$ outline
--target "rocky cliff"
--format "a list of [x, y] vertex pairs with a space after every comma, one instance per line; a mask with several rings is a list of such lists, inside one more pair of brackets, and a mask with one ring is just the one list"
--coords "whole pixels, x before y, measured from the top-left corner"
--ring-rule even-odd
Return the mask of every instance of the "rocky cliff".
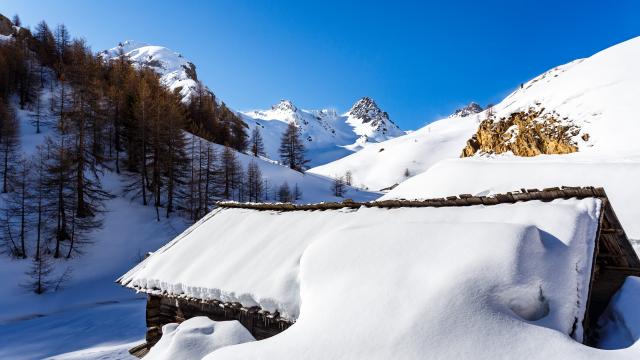
[[512, 113], [507, 117], [497, 120], [490, 116], [481, 122], [476, 132], [468, 141], [460, 157], [468, 157], [477, 154], [498, 154], [510, 152], [517, 156], [523, 156], [528, 157], [543, 154], [565, 154], [578, 151], [577, 141], [579, 137], [584, 141], [589, 141], [589, 135], [585, 133], [580, 135], [581, 129], [566, 118], [562, 118], [554, 112], [544, 114], [544, 109], [536, 110], [532, 108], [526, 111]]

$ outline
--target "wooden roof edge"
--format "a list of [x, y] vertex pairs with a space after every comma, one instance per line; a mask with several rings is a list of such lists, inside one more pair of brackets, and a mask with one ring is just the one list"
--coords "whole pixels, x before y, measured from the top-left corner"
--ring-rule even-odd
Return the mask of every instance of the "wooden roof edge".
[[245, 305], [239, 302], [235, 302], [223, 301], [216, 298], [210, 299], [204, 299], [196, 297], [188, 296], [184, 294], [178, 294], [152, 289], [144, 288], [137, 286], [132, 286], [124, 285], [125, 287], [133, 289], [140, 293], [148, 294], [148, 295], [180, 300], [189, 301], [218, 306], [226, 310], [234, 310], [243, 311], [243, 309], [248, 311], [249, 309], [277, 321], [286, 323], [292, 325], [296, 320], [281, 315], [278, 310], [272, 313], [259, 306], [254, 305], [250, 306]]
[[229, 201], [217, 202], [217, 206], [225, 208], [236, 208], [266, 211], [300, 211], [323, 210], [334, 210], [348, 208], [355, 209], [361, 207], [394, 208], [411, 207], [448, 207], [482, 205], [492, 205], [537, 200], [548, 202], [556, 199], [583, 198], [608, 198], [603, 188], [590, 186], [584, 187], [561, 186], [559, 187], [545, 188], [541, 190], [535, 189], [522, 189], [510, 192], [496, 194], [488, 196], [476, 196], [469, 194], [462, 194], [445, 198], [417, 199], [412, 200], [404, 199], [378, 200], [367, 202], [357, 202], [347, 198], [341, 202], [326, 202], [303, 204], [281, 203], [245, 203]]

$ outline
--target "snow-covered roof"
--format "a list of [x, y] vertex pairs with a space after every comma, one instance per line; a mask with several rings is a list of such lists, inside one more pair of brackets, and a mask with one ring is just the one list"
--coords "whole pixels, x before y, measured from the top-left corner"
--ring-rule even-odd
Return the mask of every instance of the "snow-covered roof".
[[[527, 190], [488, 197], [462, 196], [418, 201], [393, 200], [365, 203], [350, 202], [301, 205], [225, 203], [120, 278], [120, 284], [151, 294], [239, 303], [246, 307], [257, 306], [294, 322], [304, 318], [306, 309], [312, 309], [327, 297], [326, 292], [342, 293], [346, 285], [363, 288], [361, 302], [368, 304], [379, 276], [392, 276], [398, 281], [394, 286], [389, 278], [380, 281], [381, 286], [390, 286], [389, 292], [416, 292], [418, 299], [390, 296], [386, 306], [431, 306], [434, 293], [451, 300], [451, 296], [478, 296], [484, 300], [471, 308], [486, 315], [495, 311], [562, 332], [582, 342], [585, 315], [587, 311], [595, 244], [601, 219], [605, 218], [610, 226], [619, 225], [601, 188], [555, 188], [541, 191]], [[330, 311], [338, 299], [327, 299], [324, 311]], [[382, 275], [379, 267], [399, 266]], [[626, 240], [623, 229], [610, 232]], [[638, 261], [633, 253], [631, 262]], [[605, 209], [612, 213], [604, 217]], [[355, 297], [344, 301], [357, 301]]]

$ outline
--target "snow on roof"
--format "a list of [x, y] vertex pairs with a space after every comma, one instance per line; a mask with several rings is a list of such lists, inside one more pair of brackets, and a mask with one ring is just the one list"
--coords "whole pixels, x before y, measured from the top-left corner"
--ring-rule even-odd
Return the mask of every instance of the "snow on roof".
[[[476, 206], [457, 208], [364, 208], [352, 214], [359, 218], [332, 232], [321, 235], [307, 247], [300, 261], [300, 290], [302, 305], [298, 321], [284, 332], [266, 340], [223, 348], [205, 356], [205, 360], [244, 359], [503, 359], [637, 359], [640, 343], [629, 349], [607, 352], [582, 345], [567, 336], [580, 323], [576, 321], [584, 304], [584, 287], [589, 265], [588, 259], [599, 203], [596, 199], [535, 201], [484, 207]], [[294, 212], [278, 215], [287, 217]]]
[[[259, 306], [270, 312], [278, 311], [283, 318], [300, 322], [305, 316], [305, 310], [320, 306], [326, 311], [333, 311], [346, 287], [363, 290], [359, 296], [356, 290], [346, 292], [350, 297], [342, 300], [369, 306], [373, 295], [383, 297], [375, 301], [390, 306], [427, 308], [438, 303], [435, 294], [445, 299], [460, 296], [470, 296], [481, 302], [466, 310], [484, 308], [480, 313], [502, 313], [554, 329], [582, 341], [582, 325], [588, 297], [592, 258], [601, 202], [597, 197], [516, 202], [512, 196], [494, 201], [494, 206], [435, 207], [408, 203], [403, 207], [391, 202], [361, 207], [348, 203], [341, 207], [333, 203], [323, 205], [326, 210], [312, 210], [310, 205], [296, 206], [288, 205], [290, 212], [277, 204], [267, 208], [260, 204], [246, 205], [226, 203], [159, 250], [119, 279], [121, 284], [144, 292], [190, 298], [240, 303], [245, 306]], [[464, 197], [438, 200], [447, 202], [476, 201]], [[376, 291], [378, 282], [390, 296], [386, 299]], [[412, 292], [420, 296], [411, 299]]]
[[640, 218], [640, 192], [635, 191], [637, 181], [640, 177], [640, 159], [635, 157], [614, 159], [606, 157], [600, 158], [584, 158], [579, 153], [568, 155], [546, 155], [529, 158], [524, 158], [501, 156], [494, 158], [467, 158], [442, 161], [425, 172], [405, 181], [381, 198], [381, 200], [402, 199], [425, 199], [463, 193], [478, 195], [488, 195], [505, 192], [519, 187], [532, 188], [544, 188], [560, 184], [572, 186], [583, 186], [588, 185], [604, 187], [624, 228], [632, 239], [640, 239], [640, 223], [636, 219]]

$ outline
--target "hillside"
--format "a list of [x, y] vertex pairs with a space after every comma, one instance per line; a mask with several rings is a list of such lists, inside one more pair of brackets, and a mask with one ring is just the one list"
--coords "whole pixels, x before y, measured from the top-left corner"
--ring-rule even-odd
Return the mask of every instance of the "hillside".
[[411, 177], [428, 169], [440, 160], [457, 158], [461, 156], [482, 156], [502, 153], [529, 156], [534, 155], [573, 152], [586, 156], [592, 154], [605, 155], [640, 154], [640, 144], [637, 140], [637, 105], [635, 97], [639, 90], [640, 76], [640, 36], [606, 49], [586, 59], [581, 59], [556, 67], [525, 83], [490, 110], [466, 117], [454, 116], [434, 122], [410, 134], [372, 146], [359, 152], [329, 164], [311, 169], [315, 173], [330, 176], [343, 173], [348, 170], [352, 172], [355, 184], [361, 184], [372, 189], [380, 189], [392, 186], [405, 180], [405, 168]]
[[[163, 161], [180, 154], [192, 170], [180, 174], [175, 212], [165, 212], [168, 197], [164, 191], [171, 181], [163, 172], [158, 207], [153, 207], [150, 195], [155, 186], [146, 185], [148, 206], [143, 205], [143, 199], [130, 187], [137, 183], [138, 169], [131, 169], [134, 147], [121, 145], [119, 152], [112, 141], [113, 129], [117, 127], [123, 140], [124, 123], [136, 133], [150, 132], [150, 121], [136, 128], [134, 120], [145, 119], [142, 106], [151, 105], [149, 98], [139, 98], [135, 89], [141, 89], [163, 99], [165, 107], [175, 100], [177, 107], [180, 101], [163, 92], [155, 77], [144, 77], [134, 71], [127, 73], [130, 84], [118, 83], [118, 89], [128, 88], [130, 101], [140, 101], [130, 113], [114, 111], [113, 103], [117, 92], [109, 90], [107, 85], [95, 80], [90, 88], [84, 85], [94, 79], [75, 75], [85, 68], [101, 69], [102, 63], [93, 59], [89, 51], [75, 43], [78, 56], [70, 57], [66, 69], [70, 81], [60, 81], [55, 69], [39, 65], [40, 58], [33, 52], [10, 65], [34, 64], [41, 83], [33, 80], [33, 87], [25, 90], [23, 105], [20, 84], [0, 87], [2, 117], [1, 148], [9, 163], [9, 192], [0, 195], [1, 220], [0, 277], [5, 282], [0, 291], [0, 359], [37, 359], [107, 343], [120, 343], [124, 355], [131, 342], [139, 341], [144, 325], [144, 303], [141, 297], [123, 290], [113, 282], [118, 276], [187, 228], [195, 220], [190, 218], [187, 203], [195, 195], [193, 178], [209, 173], [221, 174], [209, 164], [204, 172], [200, 149], [207, 149], [217, 163], [227, 151], [234, 160], [231, 171], [235, 177], [231, 198], [237, 199], [244, 186], [244, 177], [251, 163], [255, 164], [261, 175], [259, 182], [264, 186], [260, 200], [276, 201], [280, 185], [285, 183], [300, 190], [299, 202], [343, 201], [332, 194], [332, 180], [321, 176], [297, 172], [265, 158], [251, 156], [202, 139], [176, 127], [171, 138], [173, 148], [182, 147], [178, 152], [161, 151]], [[58, 179], [63, 197], [64, 215], [68, 216], [70, 237], [60, 240], [62, 256], [53, 256], [60, 232], [55, 231], [58, 192], [41, 188], [45, 178], [48, 183]], [[85, 190], [109, 194], [98, 199], [87, 196], [86, 200], [96, 202], [95, 212], [80, 219], [76, 210], [78, 192], [72, 185], [81, 180], [86, 181]], [[14, 245], [20, 237], [20, 215], [9, 215], [15, 195], [25, 188], [29, 189], [25, 194], [25, 253], [17, 253]], [[93, 167], [61, 173], [54, 178], [47, 174], [64, 168], [52, 162], [60, 154], [65, 155], [63, 166], [78, 168], [81, 158]], [[7, 35], [0, 40], [0, 57], [15, 54], [18, 40], [12, 35]], [[82, 109], [96, 109], [94, 117], [78, 112], [75, 101], [81, 101], [80, 92], [106, 101], [83, 103]], [[345, 196], [361, 200], [375, 199], [380, 195], [349, 188]], [[38, 198], [43, 199], [45, 224], [41, 233], [37, 211]], [[152, 152], [143, 150], [143, 160], [150, 172], [154, 161]], [[77, 151], [89, 138], [93, 145], [90, 151]], [[35, 294], [33, 284], [39, 278], [43, 293]], [[165, 110], [165, 119], [176, 120], [175, 114]], [[28, 169], [24, 174], [16, 171], [21, 165]], [[159, 133], [160, 116], [153, 123]], [[92, 126], [92, 132], [83, 132], [87, 124]], [[103, 128], [96, 118], [110, 124]], [[157, 114], [165, 109], [156, 104]], [[136, 141], [130, 133], [126, 141]], [[88, 63], [77, 63], [75, 59], [82, 59]], [[199, 170], [194, 170], [196, 158]], [[89, 218], [95, 222], [81, 222]]]

